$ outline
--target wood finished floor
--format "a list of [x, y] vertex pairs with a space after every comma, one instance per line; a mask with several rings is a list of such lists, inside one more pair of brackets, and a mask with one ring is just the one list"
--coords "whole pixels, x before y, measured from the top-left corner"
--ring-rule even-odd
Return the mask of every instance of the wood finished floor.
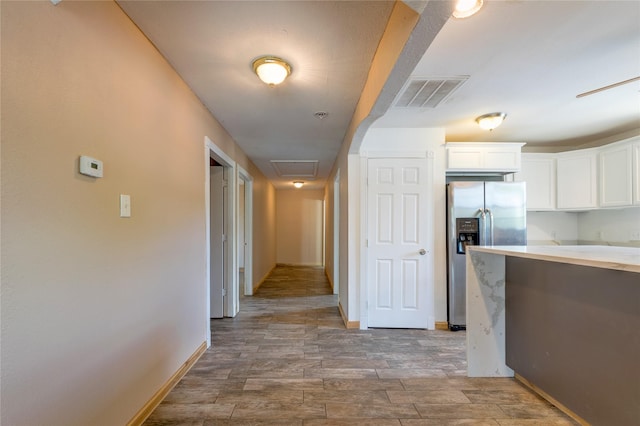
[[212, 346], [144, 423], [148, 426], [169, 425], [207, 426], [214, 425], [370, 425], [374, 426], [463, 425], [572, 425], [576, 424], [557, 409], [512, 379], [466, 378], [465, 332], [384, 329], [346, 330], [337, 309], [337, 297], [333, 295], [322, 268], [278, 266], [253, 296], [241, 298], [241, 309], [236, 318], [212, 320]]

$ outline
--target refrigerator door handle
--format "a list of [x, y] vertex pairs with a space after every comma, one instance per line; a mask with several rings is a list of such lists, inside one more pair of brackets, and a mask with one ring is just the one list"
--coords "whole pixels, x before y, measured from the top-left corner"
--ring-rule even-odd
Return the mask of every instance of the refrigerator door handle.
[[486, 219], [485, 210], [481, 208], [476, 212], [480, 214], [481, 222], [480, 227], [481, 225], [482, 232], [481, 237], [481, 241], [478, 242], [479, 245], [486, 245]]
[[489, 215], [489, 219], [490, 239], [490, 245], [493, 246], [494, 244], [494, 218], [491, 209], [485, 209], [485, 212]]

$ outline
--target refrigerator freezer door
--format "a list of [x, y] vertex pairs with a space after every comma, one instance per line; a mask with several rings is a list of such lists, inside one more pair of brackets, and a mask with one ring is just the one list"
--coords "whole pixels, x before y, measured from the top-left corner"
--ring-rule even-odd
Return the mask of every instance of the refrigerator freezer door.
[[486, 242], [482, 245], [526, 245], [527, 240], [526, 235], [526, 190], [524, 182], [485, 182], [485, 211], [487, 218], [487, 223]]
[[484, 236], [482, 231], [484, 227], [484, 222], [481, 217], [484, 207], [484, 182], [453, 182], [448, 185], [447, 198], [448, 203], [447, 218], [448, 296], [448, 321], [451, 329], [458, 329], [466, 326], [466, 265], [465, 254], [457, 254], [457, 240], [456, 219], [463, 218], [480, 218], [480, 245], [484, 244]]

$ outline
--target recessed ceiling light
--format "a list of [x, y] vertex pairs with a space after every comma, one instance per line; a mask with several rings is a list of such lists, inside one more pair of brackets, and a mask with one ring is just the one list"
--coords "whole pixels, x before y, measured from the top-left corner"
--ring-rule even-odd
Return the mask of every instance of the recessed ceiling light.
[[507, 114], [502, 112], [493, 112], [495, 113], [490, 113], [479, 116], [475, 120], [482, 129], [491, 131], [501, 125], [505, 118], [506, 118]]
[[482, 8], [483, 4], [483, 0], [457, 0], [453, 14], [454, 17], [460, 19], [470, 17], [476, 13]]
[[277, 85], [283, 82], [291, 73], [291, 66], [285, 61], [283, 59], [271, 56], [263, 56], [253, 61], [252, 68], [259, 78], [265, 83], [271, 86]]
[[301, 187], [305, 184], [304, 183], [303, 181], [294, 181], [293, 184], [295, 188], [303, 188]]

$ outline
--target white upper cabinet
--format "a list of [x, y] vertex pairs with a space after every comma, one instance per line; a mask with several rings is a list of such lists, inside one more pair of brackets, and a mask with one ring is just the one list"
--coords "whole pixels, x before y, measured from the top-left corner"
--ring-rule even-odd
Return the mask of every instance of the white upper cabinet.
[[526, 204], [527, 210], [538, 211], [555, 210], [556, 206], [556, 174], [555, 155], [549, 154], [523, 153], [521, 159], [521, 171], [513, 175], [515, 181], [524, 181], [527, 185]]
[[556, 154], [557, 182], [557, 208], [568, 210], [584, 210], [593, 209], [598, 207], [597, 187], [597, 151], [594, 149], [579, 150]]
[[640, 139], [638, 141], [632, 144], [632, 159], [633, 163], [632, 167], [633, 171], [633, 182], [632, 186], [633, 192], [633, 205], [640, 205]]
[[521, 157], [521, 171], [513, 175], [514, 181], [525, 181], [527, 185], [527, 210], [539, 211], [550, 210], [587, 210], [599, 208], [617, 208], [635, 205], [640, 205], [640, 135], [632, 138], [596, 148], [583, 149], [559, 153], [523, 153]]
[[616, 143], [605, 147], [600, 150], [598, 155], [599, 163], [599, 203], [600, 207], [611, 207], [630, 206], [633, 202], [633, 146], [629, 143]]
[[447, 159], [447, 172], [489, 172], [510, 173], [519, 171], [521, 164], [521, 148], [525, 143], [495, 143], [466, 142], [462, 143], [446, 143]]

